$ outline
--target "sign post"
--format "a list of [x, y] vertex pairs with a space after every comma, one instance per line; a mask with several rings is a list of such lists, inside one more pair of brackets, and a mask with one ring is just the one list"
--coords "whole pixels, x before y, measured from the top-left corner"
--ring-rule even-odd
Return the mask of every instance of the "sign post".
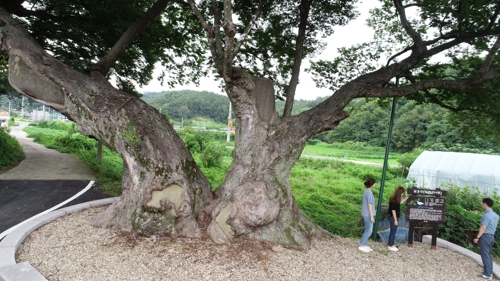
[[407, 201], [406, 217], [409, 222], [408, 247], [413, 248], [413, 237], [414, 223], [417, 221], [429, 222], [433, 224], [431, 248], [435, 250], [436, 248], [438, 224], [445, 222], [445, 198], [441, 196], [446, 196], [447, 192], [439, 189], [432, 190], [430, 189], [424, 189], [410, 188], [407, 192], [411, 195]]

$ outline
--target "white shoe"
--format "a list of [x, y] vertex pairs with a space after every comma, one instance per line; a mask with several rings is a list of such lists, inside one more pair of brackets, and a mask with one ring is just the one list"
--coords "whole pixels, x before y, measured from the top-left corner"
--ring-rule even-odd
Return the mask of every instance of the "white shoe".
[[388, 250], [396, 252], [399, 250], [397, 247], [393, 246], [388, 246]]
[[366, 252], [370, 252], [373, 250], [368, 246], [360, 246], [357, 248], [361, 251]]

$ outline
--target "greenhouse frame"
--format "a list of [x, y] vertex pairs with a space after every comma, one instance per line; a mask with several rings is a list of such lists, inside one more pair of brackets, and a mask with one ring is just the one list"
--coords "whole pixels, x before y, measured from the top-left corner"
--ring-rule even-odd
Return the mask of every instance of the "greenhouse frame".
[[415, 186], [419, 188], [425, 188], [432, 189], [441, 188], [445, 189], [446, 183], [458, 186], [477, 186], [479, 190], [488, 194], [493, 191], [500, 189], [500, 156], [492, 155], [452, 152], [432, 151], [423, 151], [417, 158], [410, 167], [407, 180]]

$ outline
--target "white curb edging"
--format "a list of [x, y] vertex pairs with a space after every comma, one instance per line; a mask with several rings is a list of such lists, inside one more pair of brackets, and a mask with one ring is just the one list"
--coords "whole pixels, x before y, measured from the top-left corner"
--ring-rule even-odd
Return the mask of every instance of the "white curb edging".
[[88, 185], [86, 187], [70, 198], [53, 207], [46, 210], [22, 222], [8, 229], [0, 234], [0, 240], [13, 231], [17, 228], [22, 226], [22, 225], [30, 222], [30, 221], [49, 213], [61, 207], [75, 199], [87, 191], [93, 186], [94, 182], [95, 181], [90, 181]]
[[40, 273], [27, 262], [19, 263], [16, 264], [15, 255], [18, 247], [29, 234], [39, 227], [59, 217], [87, 208], [110, 204], [114, 203], [118, 197], [114, 197], [78, 204], [47, 213], [39, 216], [33, 217], [19, 225], [10, 231], [0, 243], [0, 281], [22, 281], [26, 280], [35, 281], [48, 281]]

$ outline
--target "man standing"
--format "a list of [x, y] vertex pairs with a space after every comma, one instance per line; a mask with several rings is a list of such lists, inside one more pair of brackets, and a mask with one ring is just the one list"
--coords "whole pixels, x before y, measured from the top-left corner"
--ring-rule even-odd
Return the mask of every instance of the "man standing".
[[484, 198], [482, 201], [482, 208], [484, 211], [483, 215], [481, 218], [479, 231], [476, 237], [473, 241], [475, 243], [479, 243], [480, 253], [482, 259], [484, 271], [478, 277], [491, 280], [492, 276], [493, 262], [491, 250], [494, 243], [494, 236], [498, 223], [499, 217], [492, 209], [493, 204], [493, 200], [489, 198]]

